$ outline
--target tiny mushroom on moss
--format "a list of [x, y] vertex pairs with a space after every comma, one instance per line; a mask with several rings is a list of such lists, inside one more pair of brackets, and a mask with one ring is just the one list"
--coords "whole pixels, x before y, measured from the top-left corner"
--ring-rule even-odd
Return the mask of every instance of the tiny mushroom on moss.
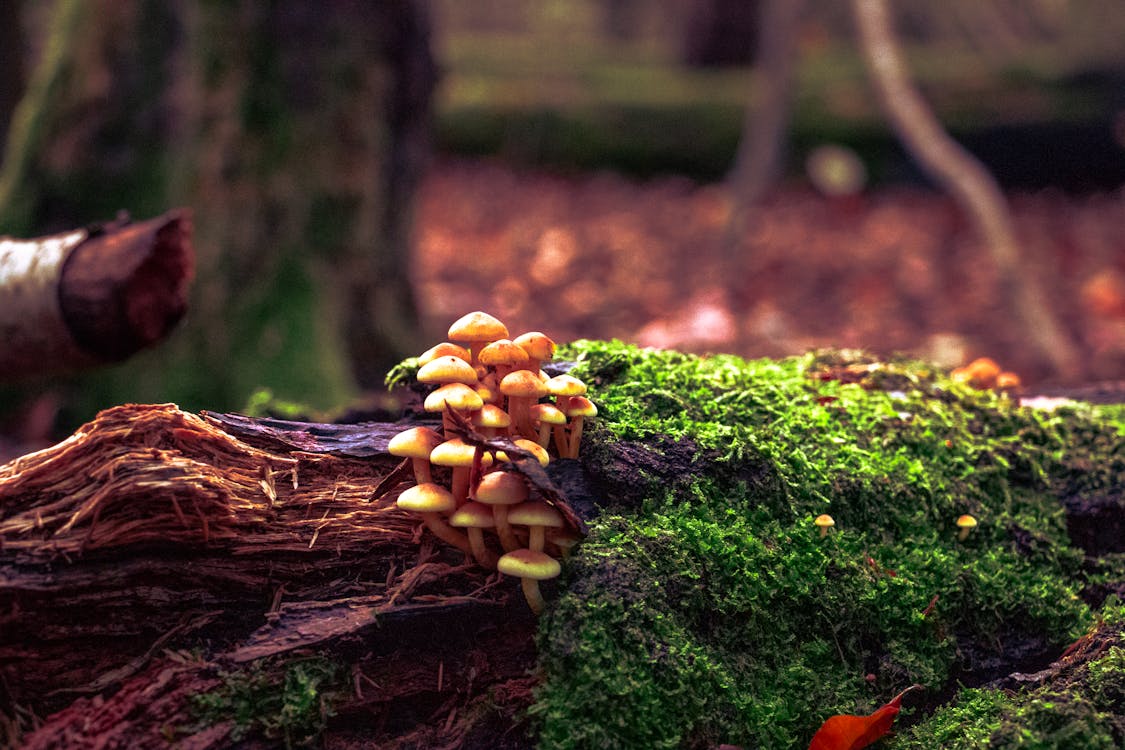
[[487, 505], [474, 501], [470, 501], [458, 508], [449, 518], [449, 526], [466, 529], [473, 556], [485, 568], [495, 569], [496, 563], [496, 556], [485, 545], [482, 529], [495, 528], [495, 521], [492, 509]]
[[539, 581], [557, 577], [562, 570], [558, 561], [543, 552], [538, 552], [528, 549], [516, 549], [505, 554], [498, 560], [497, 569], [503, 574], [520, 578], [523, 592], [531, 609], [536, 615], [541, 614], [546, 605], [539, 587]]
[[492, 507], [497, 532], [503, 548], [507, 551], [517, 549], [519, 545], [514, 536], [507, 518], [509, 506], [516, 505], [526, 500], [529, 492], [525, 479], [517, 473], [505, 471], [493, 471], [482, 477], [475, 490], [474, 500]]
[[819, 535], [822, 539], [827, 535], [828, 531], [835, 526], [835, 522], [831, 515], [825, 514], [820, 514], [814, 520], [814, 524], [819, 530]]
[[411, 459], [416, 481], [419, 485], [432, 481], [429, 457], [433, 449], [443, 441], [442, 437], [435, 431], [427, 427], [419, 426], [402, 431], [390, 439], [387, 449], [390, 454]]
[[448, 336], [452, 341], [469, 343], [470, 363], [474, 366], [478, 364], [478, 356], [480, 348], [487, 343], [501, 339], [509, 338], [508, 328], [501, 321], [483, 311], [474, 311], [463, 316], [453, 323], [448, 330]]
[[958, 539], [964, 541], [970, 533], [978, 524], [977, 519], [968, 514], [963, 514], [957, 518], [955, 523], [959, 530]]
[[397, 500], [397, 507], [420, 514], [425, 524], [434, 535], [468, 554], [472, 552], [471, 546], [467, 537], [446, 524], [441, 514], [453, 511], [456, 507], [456, 503], [451, 492], [434, 483], [422, 483], [409, 488], [401, 493]]

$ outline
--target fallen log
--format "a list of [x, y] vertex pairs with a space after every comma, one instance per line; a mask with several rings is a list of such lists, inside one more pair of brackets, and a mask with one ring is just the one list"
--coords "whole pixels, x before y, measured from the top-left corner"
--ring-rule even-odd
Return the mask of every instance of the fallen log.
[[127, 218], [103, 225], [30, 240], [0, 239], [0, 379], [15, 380], [120, 361], [165, 338], [186, 311], [188, 287], [194, 266], [190, 214], [185, 210], [175, 210], [154, 219], [131, 224]]
[[[440, 743], [480, 729], [462, 713], [494, 687], [507, 685], [515, 702], [530, 700], [527, 672], [534, 664], [533, 621], [514, 580], [489, 572], [429, 536], [417, 518], [395, 507], [396, 495], [412, 483], [410, 467], [381, 449], [394, 426], [281, 425], [230, 415], [198, 416], [169, 405], [127, 406], [106, 410], [64, 442], [0, 466], [0, 698], [5, 714], [56, 715], [24, 739], [27, 747], [161, 746], [173, 718], [186, 747], [220, 747], [231, 740], [220, 728], [191, 729], [191, 696], [214, 687], [218, 675], [247, 666], [284, 671], [288, 659], [316, 652], [346, 664], [356, 689], [336, 710], [364, 710], [364, 716], [391, 716], [396, 705], [409, 705], [414, 722], [391, 720], [382, 730], [390, 747], [403, 736]], [[223, 429], [237, 423], [245, 440]]]

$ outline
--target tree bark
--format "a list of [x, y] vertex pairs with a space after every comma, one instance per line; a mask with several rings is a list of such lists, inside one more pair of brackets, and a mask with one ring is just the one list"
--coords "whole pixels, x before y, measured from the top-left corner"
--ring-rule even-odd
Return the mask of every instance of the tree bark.
[[[514, 579], [498, 576], [428, 535], [417, 518], [397, 508], [395, 500], [413, 477], [409, 463], [386, 454], [386, 443], [402, 426], [386, 424], [351, 426], [302, 424], [218, 414], [201, 417], [167, 405], [111, 408], [63, 442], [0, 467], [0, 718], [28, 711], [51, 718], [26, 738], [26, 747], [166, 746], [169, 725], [185, 747], [228, 747], [232, 725], [192, 730], [192, 696], [216, 688], [218, 674], [252, 663], [268, 673], [299, 655], [317, 652], [349, 666], [354, 692], [337, 709], [381, 716], [386, 728], [370, 732], [379, 747], [436, 746], [485, 730], [484, 718], [519, 724], [514, 712], [530, 700], [534, 621]], [[414, 722], [389, 717], [407, 705]], [[474, 708], [508, 694], [484, 714]], [[548, 488], [544, 498], [559, 504], [562, 497]], [[105, 701], [85, 697], [112, 693]]]
[[1005, 199], [998, 186], [982, 165], [948, 135], [911, 83], [894, 35], [886, 0], [853, 0], [852, 7], [863, 55], [882, 107], [906, 147], [927, 173], [952, 196], [971, 219], [1000, 275], [1004, 296], [1015, 317], [1022, 322], [1030, 342], [1060, 377], [1073, 380], [1079, 375], [1081, 364], [1076, 348], [1050, 312], [1051, 307], [1041, 286], [1035, 279], [1029, 266], [1021, 263], [1020, 250]]
[[33, 240], [0, 239], [0, 379], [17, 380], [122, 360], [166, 337], [185, 312], [194, 259], [190, 238], [191, 224], [189, 213], [181, 209], [154, 219], [133, 224], [126, 220]]

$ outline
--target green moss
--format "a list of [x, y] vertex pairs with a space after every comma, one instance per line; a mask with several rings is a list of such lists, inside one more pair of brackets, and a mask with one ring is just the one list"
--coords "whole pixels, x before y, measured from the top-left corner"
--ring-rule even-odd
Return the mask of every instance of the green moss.
[[193, 696], [192, 705], [195, 719], [200, 727], [233, 720], [232, 739], [238, 741], [253, 734], [283, 744], [287, 748], [312, 745], [324, 730], [335, 697], [345, 689], [339, 666], [319, 657], [292, 660], [286, 663], [256, 662], [245, 669], [223, 673], [221, 685], [213, 691]]
[[[981, 659], [1001, 658], [1013, 642], [1036, 643], [1053, 653], [1088, 629], [1095, 616], [1077, 594], [1088, 581], [1080, 552], [1069, 545], [1059, 497], [1108, 489], [1124, 475], [1119, 423], [1083, 406], [1050, 413], [1021, 408], [1005, 396], [962, 388], [920, 362], [874, 362], [854, 353], [827, 353], [776, 361], [641, 350], [624, 344], [583, 341], [560, 353], [579, 362], [573, 373], [587, 382], [599, 409], [593, 453], [628, 440], [689, 448], [697, 457], [691, 477], [651, 477], [638, 496], [613, 498], [565, 572], [563, 593], [543, 619], [539, 643], [545, 679], [532, 710], [542, 748], [707, 747], [723, 742], [750, 747], [800, 747], [830, 713], [867, 713], [915, 681], [937, 693]], [[961, 512], [974, 514], [981, 524], [967, 540], [959, 542], [953, 521]], [[834, 533], [820, 539], [811, 519], [826, 511], [837, 519]], [[1107, 560], [1098, 574], [1110, 575], [1121, 566]]]

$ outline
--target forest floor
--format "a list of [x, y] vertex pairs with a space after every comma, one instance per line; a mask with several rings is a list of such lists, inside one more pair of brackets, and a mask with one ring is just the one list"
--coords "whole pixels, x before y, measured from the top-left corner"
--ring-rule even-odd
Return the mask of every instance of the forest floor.
[[[522, 171], [488, 161], [446, 161], [436, 164], [423, 185], [416, 223], [416, 283], [426, 324], [435, 332], [468, 309], [486, 309], [521, 330], [548, 330], [559, 342], [579, 338], [616, 338], [645, 345], [758, 356], [785, 356], [818, 347], [861, 347], [882, 354], [906, 352], [952, 366], [985, 354], [1020, 374], [1026, 384], [1049, 385], [1058, 382], [1036, 357], [1023, 326], [1005, 310], [998, 275], [971, 227], [948, 197], [919, 187], [880, 188], [849, 199], [829, 199], [800, 184], [787, 185], [764, 202], [725, 264], [723, 247], [732, 203], [723, 187], [672, 177], [637, 183], [609, 172], [575, 175]], [[1125, 191], [1077, 196], [1050, 190], [1009, 195], [1027, 271], [1045, 290], [1044, 299], [1083, 353], [1082, 381], [1119, 380], [1125, 372]]]

